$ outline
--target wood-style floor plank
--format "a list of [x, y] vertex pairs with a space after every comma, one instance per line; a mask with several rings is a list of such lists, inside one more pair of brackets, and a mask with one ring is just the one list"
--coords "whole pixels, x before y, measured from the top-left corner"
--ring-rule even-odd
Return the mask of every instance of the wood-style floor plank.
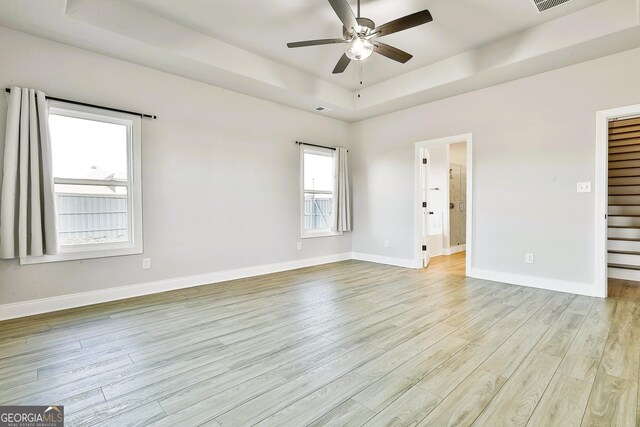
[[470, 426], [480, 414], [504, 384], [506, 379], [498, 376], [490, 372], [480, 369], [476, 369], [431, 412], [419, 425], [420, 427], [433, 426]]
[[595, 301], [580, 330], [573, 341], [564, 358], [557, 372], [581, 380], [593, 383], [595, 378], [609, 332], [618, 300], [614, 298], [608, 298]]
[[604, 425], [611, 426], [633, 426], [636, 421], [637, 411], [637, 401], [638, 383], [621, 378], [609, 375], [602, 370], [597, 375], [590, 396], [582, 424], [584, 426]]
[[532, 351], [487, 406], [473, 425], [480, 426], [521, 426], [526, 425], [533, 412], [541, 399], [560, 362], [560, 358], [536, 351]]
[[0, 323], [0, 404], [65, 404], [66, 425], [235, 426], [239, 425], [316, 426], [409, 425], [429, 426], [512, 425], [546, 426], [597, 425], [640, 426], [638, 386], [640, 371], [640, 283], [610, 280], [610, 299], [603, 300], [464, 277], [465, 261], [464, 253], [434, 258], [428, 269], [414, 270], [356, 261], [347, 261], [17, 319]]
[[[573, 378], [559, 374], [554, 376], [552, 380], [529, 421], [527, 425], [531, 427], [544, 426], [564, 426], [569, 427], [580, 426], [587, 403], [592, 384]], [[566, 396], [571, 396], [570, 400]]]

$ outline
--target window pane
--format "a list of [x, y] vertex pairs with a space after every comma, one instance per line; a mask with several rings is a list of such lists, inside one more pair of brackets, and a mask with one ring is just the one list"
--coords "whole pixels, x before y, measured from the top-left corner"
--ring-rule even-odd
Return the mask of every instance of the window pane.
[[316, 194], [304, 193], [304, 229], [310, 231], [326, 231], [330, 230], [332, 210], [333, 199], [332, 195]]
[[56, 185], [55, 188], [57, 204], [60, 245], [77, 245], [102, 243], [125, 242], [129, 241], [129, 232], [127, 208], [127, 191], [125, 187], [74, 185]]
[[63, 178], [90, 179], [127, 179], [127, 127], [123, 125], [50, 114], [49, 119], [53, 158], [53, 169], [54, 177]]
[[321, 155], [309, 153], [304, 153], [304, 189], [307, 190], [333, 191], [333, 183], [334, 179], [333, 172], [333, 157], [326, 155]]

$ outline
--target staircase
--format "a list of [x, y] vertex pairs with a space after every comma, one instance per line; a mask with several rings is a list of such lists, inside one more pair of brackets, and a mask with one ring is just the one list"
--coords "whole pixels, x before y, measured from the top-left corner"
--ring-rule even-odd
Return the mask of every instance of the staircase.
[[608, 277], [615, 278], [640, 281], [640, 118], [627, 119], [609, 122], [609, 175], [608, 188], [609, 192], [608, 203]]

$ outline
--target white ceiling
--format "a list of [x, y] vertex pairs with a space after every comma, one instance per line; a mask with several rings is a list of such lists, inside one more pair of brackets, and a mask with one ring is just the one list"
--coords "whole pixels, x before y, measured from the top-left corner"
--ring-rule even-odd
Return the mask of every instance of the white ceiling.
[[[240, 1], [218, 0], [126, 0], [151, 12], [235, 46], [319, 77], [346, 88], [354, 89], [358, 87], [358, 71], [353, 62], [343, 75], [332, 75], [331, 71], [344, 50], [344, 46], [336, 45], [291, 49], [286, 48], [286, 42], [315, 39], [341, 37], [342, 25], [326, 0], [299, 1], [289, 0], [244, 0]], [[374, 20], [378, 25], [420, 10], [429, 9], [435, 20], [428, 24], [388, 36], [383, 41], [415, 55], [410, 61], [403, 65], [378, 55], [363, 63], [363, 85], [368, 86], [416, 69], [526, 29], [558, 18], [604, 0], [574, 0], [539, 15], [531, 0], [362, 0], [361, 15]], [[355, 12], [356, 0], [349, 0]]]
[[362, 0], [362, 14], [380, 24], [426, 8], [431, 11], [435, 22], [385, 37], [384, 41], [413, 54], [415, 58], [403, 65], [377, 55], [363, 64], [363, 87], [358, 86], [357, 67], [352, 63], [343, 75], [332, 75], [331, 71], [343, 51], [339, 45], [287, 49], [287, 42], [340, 36], [340, 23], [327, 0], [0, 0], [0, 25], [267, 100], [309, 111], [320, 105], [330, 108], [323, 115], [351, 122], [448, 97], [640, 46], [640, 25], [639, 0], [573, 0], [539, 15], [531, 0]]

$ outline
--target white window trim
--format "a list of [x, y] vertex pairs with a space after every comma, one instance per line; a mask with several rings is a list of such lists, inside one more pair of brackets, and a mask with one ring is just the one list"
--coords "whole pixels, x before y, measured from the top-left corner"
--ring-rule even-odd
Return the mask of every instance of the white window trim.
[[331, 194], [335, 197], [334, 191], [323, 191], [319, 190], [305, 191], [304, 184], [304, 152], [330, 156], [333, 158], [333, 154], [331, 149], [319, 148], [302, 145], [302, 149], [300, 151], [300, 234], [301, 239], [306, 239], [326, 237], [339, 236], [343, 235], [343, 231], [322, 230], [324, 231], [311, 231], [305, 230], [305, 204], [304, 193]]
[[122, 180], [95, 180], [55, 179], [55, 183], [81, 183], [94, 185], [123, 185], [127, 187], [129, 238], [128, 242], [103, 243], [67, 246], [61, 246], [57, 255], [29, 256], [20, 258], [20, 264], [24, 265], [108, 257], [139, 254], [143, 253], [142, 202], [141, 147], [141, 118], [123, 113], [113, 112], [93, 107], [74, 105], [57, 101], [50, 101], [50, 114], [57, 114], [72, 117], [125, 125], [127, 129], [128, 176], [131, 178], [126, 181]]

